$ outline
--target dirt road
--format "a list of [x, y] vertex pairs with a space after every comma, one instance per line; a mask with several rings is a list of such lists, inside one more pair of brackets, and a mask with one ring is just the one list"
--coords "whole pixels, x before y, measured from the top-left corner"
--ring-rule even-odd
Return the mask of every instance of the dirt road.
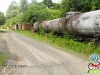
[[[6, 32], [2, 34], [1, 33], [1, 37], [5, 43], [7, 47], [7, 51], [5, 51], [8, 55], [9, 59], [6, 64], [10, 66], [8, 66], [3, 68], [3, 70], [2, 70], [0, 75], [2, 74], [3, 75], [88, 75], [87, 73], [88, 67], [87, 69], [88, 62], [87, 62], [67, 53], [61, 51], [48, 45], [44, 43], [42, 43], [33, 39], [32, 39], [20, 34], [11, 32]], [[14, 68], [11, 68], [12, 67]]]

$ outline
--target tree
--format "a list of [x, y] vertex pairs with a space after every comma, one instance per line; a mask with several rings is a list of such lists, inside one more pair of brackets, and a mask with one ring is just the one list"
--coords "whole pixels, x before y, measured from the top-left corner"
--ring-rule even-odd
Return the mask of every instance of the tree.
[[37, 4], [37, 0], [30, 0], [32, 1], [31, 4]]
[[26, 10], [25, 14], [22, 15], [22, 22], [27, 23], [33, 23], [37, 21], [41, 21], [45, 20], [49, 18], [48, 16], [50, 15], [45, 5], [41, 4], [43, 5], [31, 5], [27, 11]]
[[91, 3], [92, 8], [91, 6], [92, 10], [96, 10], [100, 9], [100, 0], [93, 0]]
[[5, 22], [5, 17], [3, 12], [0, 12], [0, 25], [3, 25]]
[[[65, 16], [65, 13], [69, 11], [75, 11], [86, 12], [92, 10], [94, 5], [96, 4], [93, 5], [92, 2], [94, 1], [95, 4], [95, 0], [62, 0], [61, 5], [62, 16]], [[97, 1], [96, 0], [96, 2], [97, 2]], [[95, 6], [95, 8], [96, 8], [96, 7]]]
[[60, 18], [61, 16], [61, 11], [57, 9], [53, 10], [52, 9], [48, 9], [48, 12], [51, 14], [47, 17], [52, 20], [53, 19]]
[[51, 8], [53, 5], [52, 0], [43, 0], [43, 4], [44, 4], [49, 8]]
[[68, 10], [68, 6], [67, 3], [68, 5], [68, 0], [62, 0], [61, 4], [61, 8], [60, 9], [62, 12], [62, 16], [65, 16], [65, 14]]
[[57, 3], [53, 3], [53, 7], [50, 9], [58, 9], [59, 11], [61, 4]]
[[91, 6], [91, 0], [82, 0], [80, 4], [81, 9], [80, 7], [81, 10], [79, 11], [86, 12], [90, 11], [92, 7]]
[[16, 16], [18, 13], [19, 15], [19, 8], [18, 3], [15, 2], [17, 1], [12, 1], [9, 6], [6, 13], [6, 16], [10, 18]]
[[26, 0], [20, 0], [20, 12], [21, 14], [25, 13], [25, 12], [28, 8], [28, 1]]
[[61, 6], [62, 4], [62, 9], [64, 13], [68, 11], [79, 11], [83, 8], [81, 6], [80, 8], [81, 0], [62, 0]]

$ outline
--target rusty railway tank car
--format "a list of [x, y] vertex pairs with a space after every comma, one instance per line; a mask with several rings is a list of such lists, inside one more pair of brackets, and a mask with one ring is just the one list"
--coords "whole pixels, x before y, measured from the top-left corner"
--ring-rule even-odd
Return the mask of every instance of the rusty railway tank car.
[[[98, 35], [100, 38], [99, 34], [100, 36], [100, 10], [96, 10], [96, 11], [87, 12], [85, 13], [81, 13], [75, 14], [76, 12], [73, 13], [69, 12], [66, 14], [66, 19], [68, 20], [66, 26], [66, 28], [69, 34], [79, 36], [92, 38], [93, 37], [96, 35]], [[72, 15], [73, 14], [75, 15]]]
[[47, 28], [49, 32], [54, 31], [54, 33], [59, 33], [60, 34], [65, 33], [66, 25], [66, 18], [64, 17], [65, 18], [60, 18], [51, 20], [47, 22]]
[[64, 34], [66, 31], [66, 24], [67, 20], [66, 22], [66, 17], [62, 17], [64, 18], [59, 18], [51, 20], [41, 21], [43, 22], [38, 22], [34, 23], [33, 27], [35, 31], [39, 31], [40, 26], [44, 31], [44, 32], [49, 33], [53, 31], [55, 32], [53, 33]]
[[35, 22], [33, 26], [34, 31], [37, 32], [39, 31], [39, 24], [40, 26], [41, 22]]
[[40, 28], [41, 27], [42, 27], [44, 31], [44, 32], [49, 33], [50, 32], [48, 26], [49, 28], [49, 24], [51, 20], [46, 20], [48, 21], [42, 21]]

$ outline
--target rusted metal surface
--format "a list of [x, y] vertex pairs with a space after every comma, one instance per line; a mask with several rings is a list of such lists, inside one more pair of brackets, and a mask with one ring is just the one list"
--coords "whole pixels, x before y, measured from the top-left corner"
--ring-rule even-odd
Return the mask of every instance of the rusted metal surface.
[[22, 24], [22, 30], [31, 30], [29, 29], [33, 26], [30, 24]]
[[18, 24], [18, 30], [22, 30], [22, 25], [20, 24]]
[[66, 28], [65, 29], [66, 25], [65, 27], [66, 23], [66, 18], [64, 17], [65, 18], [61, 18], [55, 19], [50, 21], [49, 26], [49, 30], [52, 31], [52, 30], [57, 33], [64, 33]]
[[18, 30], [18, 24], [16, 24], [12, 26], [13, 31], [14, 30]]
[[42, 24], [42, 28], [43, 26], [44, 31], [49, 32], [54, 31], [56, 33], [64, 33], [66, 28], [65, 24], [66, 26], [65, 22], [66, 24], [66, 18], [64, 17], [65, 18], [60, 18], [47, 21], [43, 21]]
[[100, 10], [96, 10], [96, 11], [87, 12], [82, 14], [78, 14], [71, 17], [69, 19], [66, 25], [66, 28], [69, 33], [73, 35], [77, 35], [89, 37], [92, 37], [97, 34], [100, 34]]
[[50, 20], [39, 22], [34, 23], [33, 27], [35, 31], [39, 31], [40, 27], [41, 28], [45, 31], [43, 32], [49, 32], [54, 31], [56, 33], [65, 33], [66, 26], [65, 26], [67, 22], [66, 17], [62, 17], [64, 18], [61, 18]]
[[[77, 25], [76, 23], [75, 25], [73, 21], [77, 21], [78, 24], [78, 20], [77, 20], [81, 14], [77, 14], [79, 15], [76, 15], [70, 18], [67, 22], [66, 26], [67, 28], [66, 29], [70, 34], [79, 35], [80, 35], [79, 32], [78, 28], [77, 30]], [[74, 24], [74, 26], [72, 25]]]
[[49, 21], [42, 21], [42, 24], [41, 25], [45, 33], [46, 32], [50, 32], [49, 27], [48, 29], [49, 25], [49, 24], [51, 20], [47, 20]]
[[52, 19], [54, 20], [48, 20], [40, 22], [38, 22], [34, 23], [33, 27], [35, 31], [39, 31], [40, 27], [41, 28], [45, 31], [43, 32], [49, 32], [54, 31], [56, 33], [65, 33], [66, 31], [66, 25], [67, 21], [66, 17], [62, 17], [64, 18]]

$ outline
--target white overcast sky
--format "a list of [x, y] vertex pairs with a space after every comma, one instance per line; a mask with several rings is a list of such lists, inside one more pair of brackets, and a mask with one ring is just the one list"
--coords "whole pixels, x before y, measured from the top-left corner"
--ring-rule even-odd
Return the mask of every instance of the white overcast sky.
[[[6, 13], [8, 7], [11, 2], [12, 1], [16, 1], [18, 4], [20, 0], [1, 0], [0, 3], [0, 11], [1, 11], [5, 13]], [[62, 0], [51, 0], [54, 2], [60, 2]], [[40, 2], [43, 0], [36, 0]], [[31, 2], [31, 0], [27, 0], [30, 2]]]

